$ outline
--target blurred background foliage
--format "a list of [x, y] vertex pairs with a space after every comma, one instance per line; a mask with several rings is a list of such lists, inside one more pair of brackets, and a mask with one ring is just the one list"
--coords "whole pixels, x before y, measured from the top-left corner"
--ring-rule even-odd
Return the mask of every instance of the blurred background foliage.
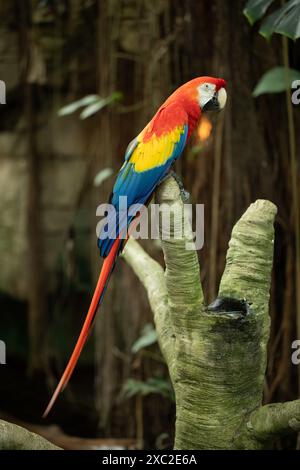
[[[192, 201], [205, 204], [205, 247], [199, 253], [207, 302], [214, 300], [224, 263], [227, 245], [233, 224], [250, 203], [258, 198], [267, 198], [277, 204], [279, 211], [276, 225], [275, 258], [271, 304], [272, 329], [265, 389], [265, 402], [296, 399], [300, 392], [300, 372], [291, 362], [291, 343], [300, 336], [299, 125], [299, 109], [291, 104], [290, 83], [300, 77], [300, 1], [254, 0], [245, 1], [199, 0], [3, 0], [0, 4], [0, 79], [6, 82], [7, 104], [0, 106], [0, 271], [1, 339], [7, 344], [7, 366], [1, 366], [0, 415], [18, 422], [58, 425], [63, 432], [77, 436], [122, 439], [124, 446], [167, 448], [172, 445], [175, 415], [174, 402], [167, 371], [158, 347], [150, 310], [145, 293], [130, 269], [120, 259], [111, 282], [93, 335], [70, 384], [47, 421], [42, 423], [40, 416], [77, 337], [101, 265], [95, 240], [96, 207], [107, 199], [128, 142], [144, 127], [162, 101], [180, 84], [196, 76], [211, 75], [224, 77], [228, 82], [229, 102], [225, 113], [216, 121], [209, 116], [203, 120], [176, 169], [181, 174]], [[143, 242], [150, 254], [162, 262], [159, 243]], [[278, 448], [295, 447], [296, 441], [278, 442]]]

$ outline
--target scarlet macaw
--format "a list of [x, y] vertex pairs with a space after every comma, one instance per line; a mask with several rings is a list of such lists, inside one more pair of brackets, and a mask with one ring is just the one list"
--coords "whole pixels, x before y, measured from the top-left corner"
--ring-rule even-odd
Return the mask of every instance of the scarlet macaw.
[[115, 208], [117, 216], [117, 225], [114, 235], [107, 233], [106, 239], [100, 235], [98, 242], [100, 253], [104, 260], [96, 288], [84, 323], [79, 337], [70, 359], [43, 416], [47, 416], [59, 394], [66, 386], [71, 376], [91, 329], [98, 307], [101, 302], [111, 273], [115, 264], [117, 257], [124, 245], [124, 235], [123, 230], [127, 231], [133, 217], [119, 210], [119, 196], [127, 196], [127, 207], [136, 204], [147, 204], [151, 198], [156, 188], [166, 176], [174, 162], [180, 157], [191, 134], [200, 120], [203, 111], [224, 109], [227, 97], [225, 80], [219, 78], [205, 77], [198, 77], [179, 87], [162, 105], [152, 119], [141, 132], [129, 145], [125, 154], [125, 161], [118, 175], [111, 195], [110, 202]]

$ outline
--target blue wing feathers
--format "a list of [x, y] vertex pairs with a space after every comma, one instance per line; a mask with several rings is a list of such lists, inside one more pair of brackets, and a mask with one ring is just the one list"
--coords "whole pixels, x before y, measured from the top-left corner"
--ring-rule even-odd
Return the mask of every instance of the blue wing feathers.
[[146, 204], [156, 188], [169, 170], [173, 162], [181, 155], [186, 143], [188, 131], [188, 126], [184, 125], [184, 131], [180, 137], [179, 141], [174, 143], [173, 151], [171, 155], [165, 163], [145, 171], [136, 172], [134, 166], [130, 161], [130, 157], [139, 143], [137, 138], [130, 143], [125, 154], [125, 162], [119, 173], [113, 189], [113, 192], [110, 199], [111, 209], [112, 213], [108, 215], [106, 220], [110, 223], [114, 218], [113, 210], [116, 214], [116, 230], [112, 230], [109, 234], [107, 230], [107, 223], [103, 228], [98, 241], [98, 245], [102, 258], [107, 256], [116, 237], [120, 232], [120, 227], [125, 227], [127, 229], [133, 218], [119, 209], [119, 196], [127, 196], [127, 208], [134, 204]]

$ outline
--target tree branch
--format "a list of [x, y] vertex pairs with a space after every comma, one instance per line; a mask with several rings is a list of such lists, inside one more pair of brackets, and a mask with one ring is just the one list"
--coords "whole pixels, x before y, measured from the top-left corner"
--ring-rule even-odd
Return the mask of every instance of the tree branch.
[[131, 267], [145, 288], [148, 295], [150, 305], [154, 315], [154, 319], [161, 349], [164, 356], [167, 362], [171, 361], [173, 356], [173, 340], [172, 335], [173, 329], [170, 320], [166, 285], [164, 271], [160, 264], [150, 257], [136, 240], [129, 239], [123, 252], [123, 256], [126, 261]]
[[258, 200], [253, 205], [252, 203], [233, 228], [226, 259], [226, 265], [220, 285], [219, 296], [228, 296], [240, 299], [245, 298], [252, 304], [252, 310], [256, 313], [257, 321], [261, 321], [262, 340], [260, 344], [260, 350], [262, 357], [261, 361], [260, 380], [263, 380], [265, 373], [267, 354], [266, 350], [269, 337], [270, 322], [269, 313], [269, 303], [274, 244], [274, 221], [277, 211], [276, 206], [271, 202], [267, 200]]
[[274, 219], [277, 212], [276, 206], [268, 200], [258, 200], [250, 206], [233, 228], [226, 259], [226, 267], [222, 277], [219, 292], [219, 296], [229, 296], [239, 298], [245, 297], [253, 303], [253, 308], [258, 312], [263, 311], [265, 315], [268, 310], [268, 305], [273, 257], [274, 241]]
[[300, 400], [290, 401], [291, 402], [270, 404], [261, 407], [252, 413], [247, 424], [248, 431], [253, 434], [254, 434], [255, 438], [261, 441], [272, 441], [274, 437], [300, 431]]
[[170, 224], [170, 236], [164, 239], [164, 230], [162, 224], [160, 224], [160, 232], [166, 267], [165, 275], [172, 320], [174, 326], [177, 333], [181, 332], [183, 328], [192, 329], [197, 326], [198, 317], [202, 310], [203, 306], [203, 293], [200, 278], [200, 271], [197, 253], [193, 239], [192, 230], [189, 219], [184, 215], [184, 206], [177, 182], [173, 178], [169, 178], [160, 185], [156, 194], [156, 200], [161, 207], [166, 207], [175, 214]]
[[[197, 324], [199, 315], [203, 308], [203, 294], [200, 279], [200, 274], [198, 258], [193, 238], [190, 222], [185, 216], [183, 203], [177, 182], [172, 178], [168, 178], [159, 187], [156, 196], [156, 200], [161, 210], [165, 210], [165, 220], [170, 220], [170, 226], [166, 229], [163, 223], [159, 225], [166, 267], [165, 274], [162, 267], [148, 255], [138, 243], [133, 240], [129, 240], [124, 251], [124, 258], [133, 269], [146, 289], [154, 316], [157, 331], [162, 351], [171, 371], [174, 357], [174, 351], [175, 333], [181, 334], [184, 328], [192, 331]], [[169, 214], [174, 215], [168, 219]]]
[[0, 420], [0, 450], [62, 450], [42, 437], [23, 428], [15, 424]]

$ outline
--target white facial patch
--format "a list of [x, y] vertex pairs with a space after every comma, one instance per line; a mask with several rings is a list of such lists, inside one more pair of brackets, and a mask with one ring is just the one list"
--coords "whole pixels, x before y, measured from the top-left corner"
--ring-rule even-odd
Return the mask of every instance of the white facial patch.
[[218, 92], [218, 99], [220, 110], [221, 110], [225, 107], [227, 100], [227, 93], [225, 89], [225, 88], [222, 87]]
[[212, 99], [214, 95], [216, 90], [216, 86], [214, 84], [208, 83], [204, 83], [198, 87], [198, 101], [201, 109], [203, 109], [206, 104]]

